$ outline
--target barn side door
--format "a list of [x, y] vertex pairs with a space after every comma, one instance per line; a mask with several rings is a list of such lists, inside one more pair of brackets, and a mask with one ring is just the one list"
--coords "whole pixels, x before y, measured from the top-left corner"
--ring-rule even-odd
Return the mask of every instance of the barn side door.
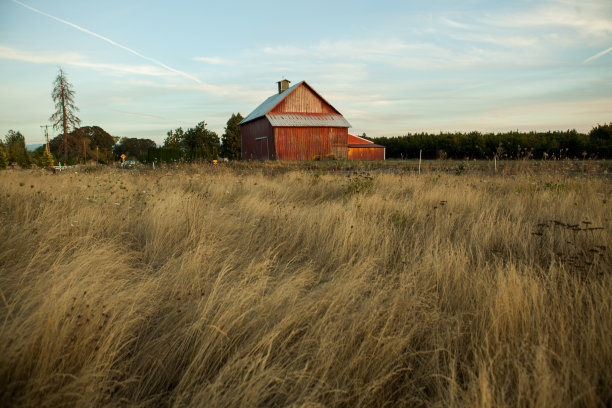
[[258, 145], [259, 157], [261, 159], [269, 160], [270, 159], [269, 148], [269, 138], [266, 136], [262, 136], [264, 137], [259, 137], [255, 139]]

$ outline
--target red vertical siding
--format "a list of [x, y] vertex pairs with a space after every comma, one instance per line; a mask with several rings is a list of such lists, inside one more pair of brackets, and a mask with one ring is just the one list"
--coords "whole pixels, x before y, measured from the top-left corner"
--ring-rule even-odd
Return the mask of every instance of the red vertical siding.
[[348, 135], [348, 144], [373, 144], [373, 142], [363, 138], [349, 134]]
[[305, 85], [301, 84], [279, 103], [275, 108], [269, 112], [273, 113], [337, 113], [332, 107], [314, 93]]
[[241, 155], [243, 160], [258, 159], [275, 159], [274, 138], [274, 130], [267, 118], [263, 117], [261, 118], [247, 123], [241, 126]]
[[276, 127], [274, 131], [276, 158], [280, 160], [313, 160], [318, 158], [322, 160], [335, 158], [336, 159], [346, 159], [348, 155], [347, 144], [347, 136], [348, 132], [347, 128], [315, 127]]
[[364, 148], [348, 147], [348, 160], [385, 160], [385, 148], [381, 147], [372, 147]]

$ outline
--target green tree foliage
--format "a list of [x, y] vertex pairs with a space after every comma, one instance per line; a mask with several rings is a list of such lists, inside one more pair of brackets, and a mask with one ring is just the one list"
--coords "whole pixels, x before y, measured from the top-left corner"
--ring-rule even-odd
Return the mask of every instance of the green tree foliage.
[[180, 162], [184, 160], [184, 154], [180, 148], [170, 147], [162, 147], [158, 148], [154, 147], [148, 149], [146, 154], [141, 156], [141, 161], [146, 163], [163, 162], [169, 163], [170, 162]]
[[86, 153], [88, 158], [96, 159], [101, 162], [105, 163], [112, 159], [112, 148], [117, 140], [103, 129], [97, 126], [86, 126], [74, 130], [70, 136], [77, 140], [85, 140]]
[[171, 162], [186, 161], [209, 160], [216, 159], [221, 151], [220, 141], [218, 135], [213, 131], [206, 128], [206, 123], [202, 121], [192, 128], [183, 131], [181, 127], [168, 131], [163, 147], [159, 148], [153, 147], [148, 149], [146, 155], [141, 156], [141, 160], [148, 162]]
[[[88, 159], [99, 159], [100, 162], [105, 163], [113, 159], [113, 153], [112, 148], [116, 142], [116, 138], [112, 136], [103, 129], [98, 126], [86, 126], [74, 130], [68, 134], [67, 141], [68, 160], [63, 159], [69, 163], [77, 162], [85, 157]], [[64, 152], [64, 140], [63, 135], [59, 135], [50, 140], [50, 151], [57, 157], [61, 157]], [[82, 151], [85, 147], [85, 153]]]
[[185, 133], [181, 127], [177, 128], [177, 129], [168, 131], [167, 136], [164, 141], [163, 147], [158, 148], [154, 147], [148, 149], [147, 154], [141, 157], [142, 161], [151, 163], [154, 162], [179, 162], [184, 160], [185, 152], [182, 146]]
[[230, 159], [237, 160], [241, 158], [241, 135], [239, 123], [244, 119], [240, 113], [236, 114], [233, 114], [227, 122], [227, 126], [225, 128], [225, 132], [222, 136], [222, 147], [221, 145], [222, 156]]
[[43, 156], [41, 161], [41, 165], [46, 167], [49, 166], [53, 166], [55, 162], [53, 155], [47, 150], [46, 149], [43, 153]]
[[0, 143], [0, 168], [6, 168], [8, 165], [9, 164], [8, 157], [5, 147], [3, 143]]
[[602, 158], [608, 158], [612, 157], [612, 122], [607, 124], [597, 126], [592, 129], [589, 134], [589, 142], [592, 147], [592, 149], [596, 151], [597, 155]]
[[55, 103], [55, 112], [51, 115], [50, 120], [55, 130], [62, 130], [63, 134], [63, 147], [64, 159], [68, 159], [68, 135], [70, 128], [77, 128], [80, 124], [80, 120], [74, 113], [79, 111], [74, 102], [74, 92], [71, 85], [67, 80], [64, 72], [60, 66], [58, 74], [54, 82], [54, 87], [52, 93], [52, 97]]
[[[64, 158], [59, 160], [66, 164], [72, 164], [78, 162], [79, 159], [83, 157], [83, 146], [82, 139], [78, 138], [72, 132], [68, 134], [66, 139], [64, 139], [63, 133], [51, 139], [49, 142], [50, 149], [54, 156], [59, 158], [63, 157]], [[67, 153], [67, 159], [66, 156], [66, 151]]]
[[155, 148], [156, 144], [153, 140], [147, 139], [134, 138], [130, 138], [122, 137], [119, 142], [114, 148], [115, 156], [120, 156], [124, 153], [128, 158], [135, 159], [139, 159], [142, 155], [147, 153], [150, 148]]
[[420, 150], [424, 159], [448, 158], [457, 159], [490, 159], [494, 157], [512, 159], [533, 158], [537, 159], [548, 158], [608, 158], [612, 157], [611, 137], [612, 133], [612, 124], [594, 127], [588, 135], [580, 133], [575, 130], [539, 132], [521, 132], [515, 131], [503, 133], [482, 133], [478, 132], [462, 133], [446, 133], [432, 134], [424, 133], [412, 134], [396, 137], [380, 137], [371, 139], [376, 143], [386, 147], [386, 154], [388, 158], [418, 158]]
[[166, 139], [164, 141], [164, 148], [171, 148], [180, 149], [184, 135], [184, 132], [181, 127], [174, 130], [168, 131]]
[[52, 154], [46, 150], [45, 146], [43, 145], [34, 150], [31, 155], [32, 160], [36, 165], [40, 167], [44, 167], [53, 166], [55, 162], [55, 160]]
[[72, 132], [78, 137], [83, 138], [87, 138], [91, 141], [91, 145], [93, 148], [97, 147], [101, 149], [109, 149], [114, 146], [116, 142], [115, 138], [108, 133], [103, 129], [97, 126], [85, 126], [77, 129]]
[[25, 141], [25, 137], [18, 131], [9, 130], [5, 137], [5, 145], [7, 153], [8, 162], [11, 163], [16, 162], [20, 166], [24, 167], [29, 166], [30, 162], [29, 154], [26, 148]]
[[209, 160], [217, 158], [220, 150], [220, 141], [218, 135], [213, 131], [206, 129], [206, 124], [203, 120], [193, 128], [190, 128], [184, 133], [181, 144], [187, 158], [191, 160], [195, 160], [204, 159]]

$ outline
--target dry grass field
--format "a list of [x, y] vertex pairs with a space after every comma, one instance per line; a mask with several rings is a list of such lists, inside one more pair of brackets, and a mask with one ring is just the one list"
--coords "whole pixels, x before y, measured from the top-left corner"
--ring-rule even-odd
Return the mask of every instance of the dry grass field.
[[0, 172], [0, 406], [74, 407], [97, 406], [267, 406], [352, 407], [392, 406], [483, 407], [528, 406], [610, 406], [612, 399], [612, 260], [610, 248], [612, 183], [609, 179], [540, 174], [508, 175], [472, 174], [383, 174], [337, 175], [295, 170], [276, 174], [242, 168], [187, 166], [176, 169], [140, 170], [83, 169], [53, 175], [41, 170], [8, 170]]

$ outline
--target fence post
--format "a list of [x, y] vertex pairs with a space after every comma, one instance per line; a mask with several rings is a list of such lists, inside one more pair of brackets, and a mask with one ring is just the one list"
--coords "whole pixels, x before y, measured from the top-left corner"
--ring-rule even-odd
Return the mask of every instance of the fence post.
[[421, 161], [422, 155], [422, 151], [420, 148], [419, 157], [419, 162], [418, 173], [421, 174]]

